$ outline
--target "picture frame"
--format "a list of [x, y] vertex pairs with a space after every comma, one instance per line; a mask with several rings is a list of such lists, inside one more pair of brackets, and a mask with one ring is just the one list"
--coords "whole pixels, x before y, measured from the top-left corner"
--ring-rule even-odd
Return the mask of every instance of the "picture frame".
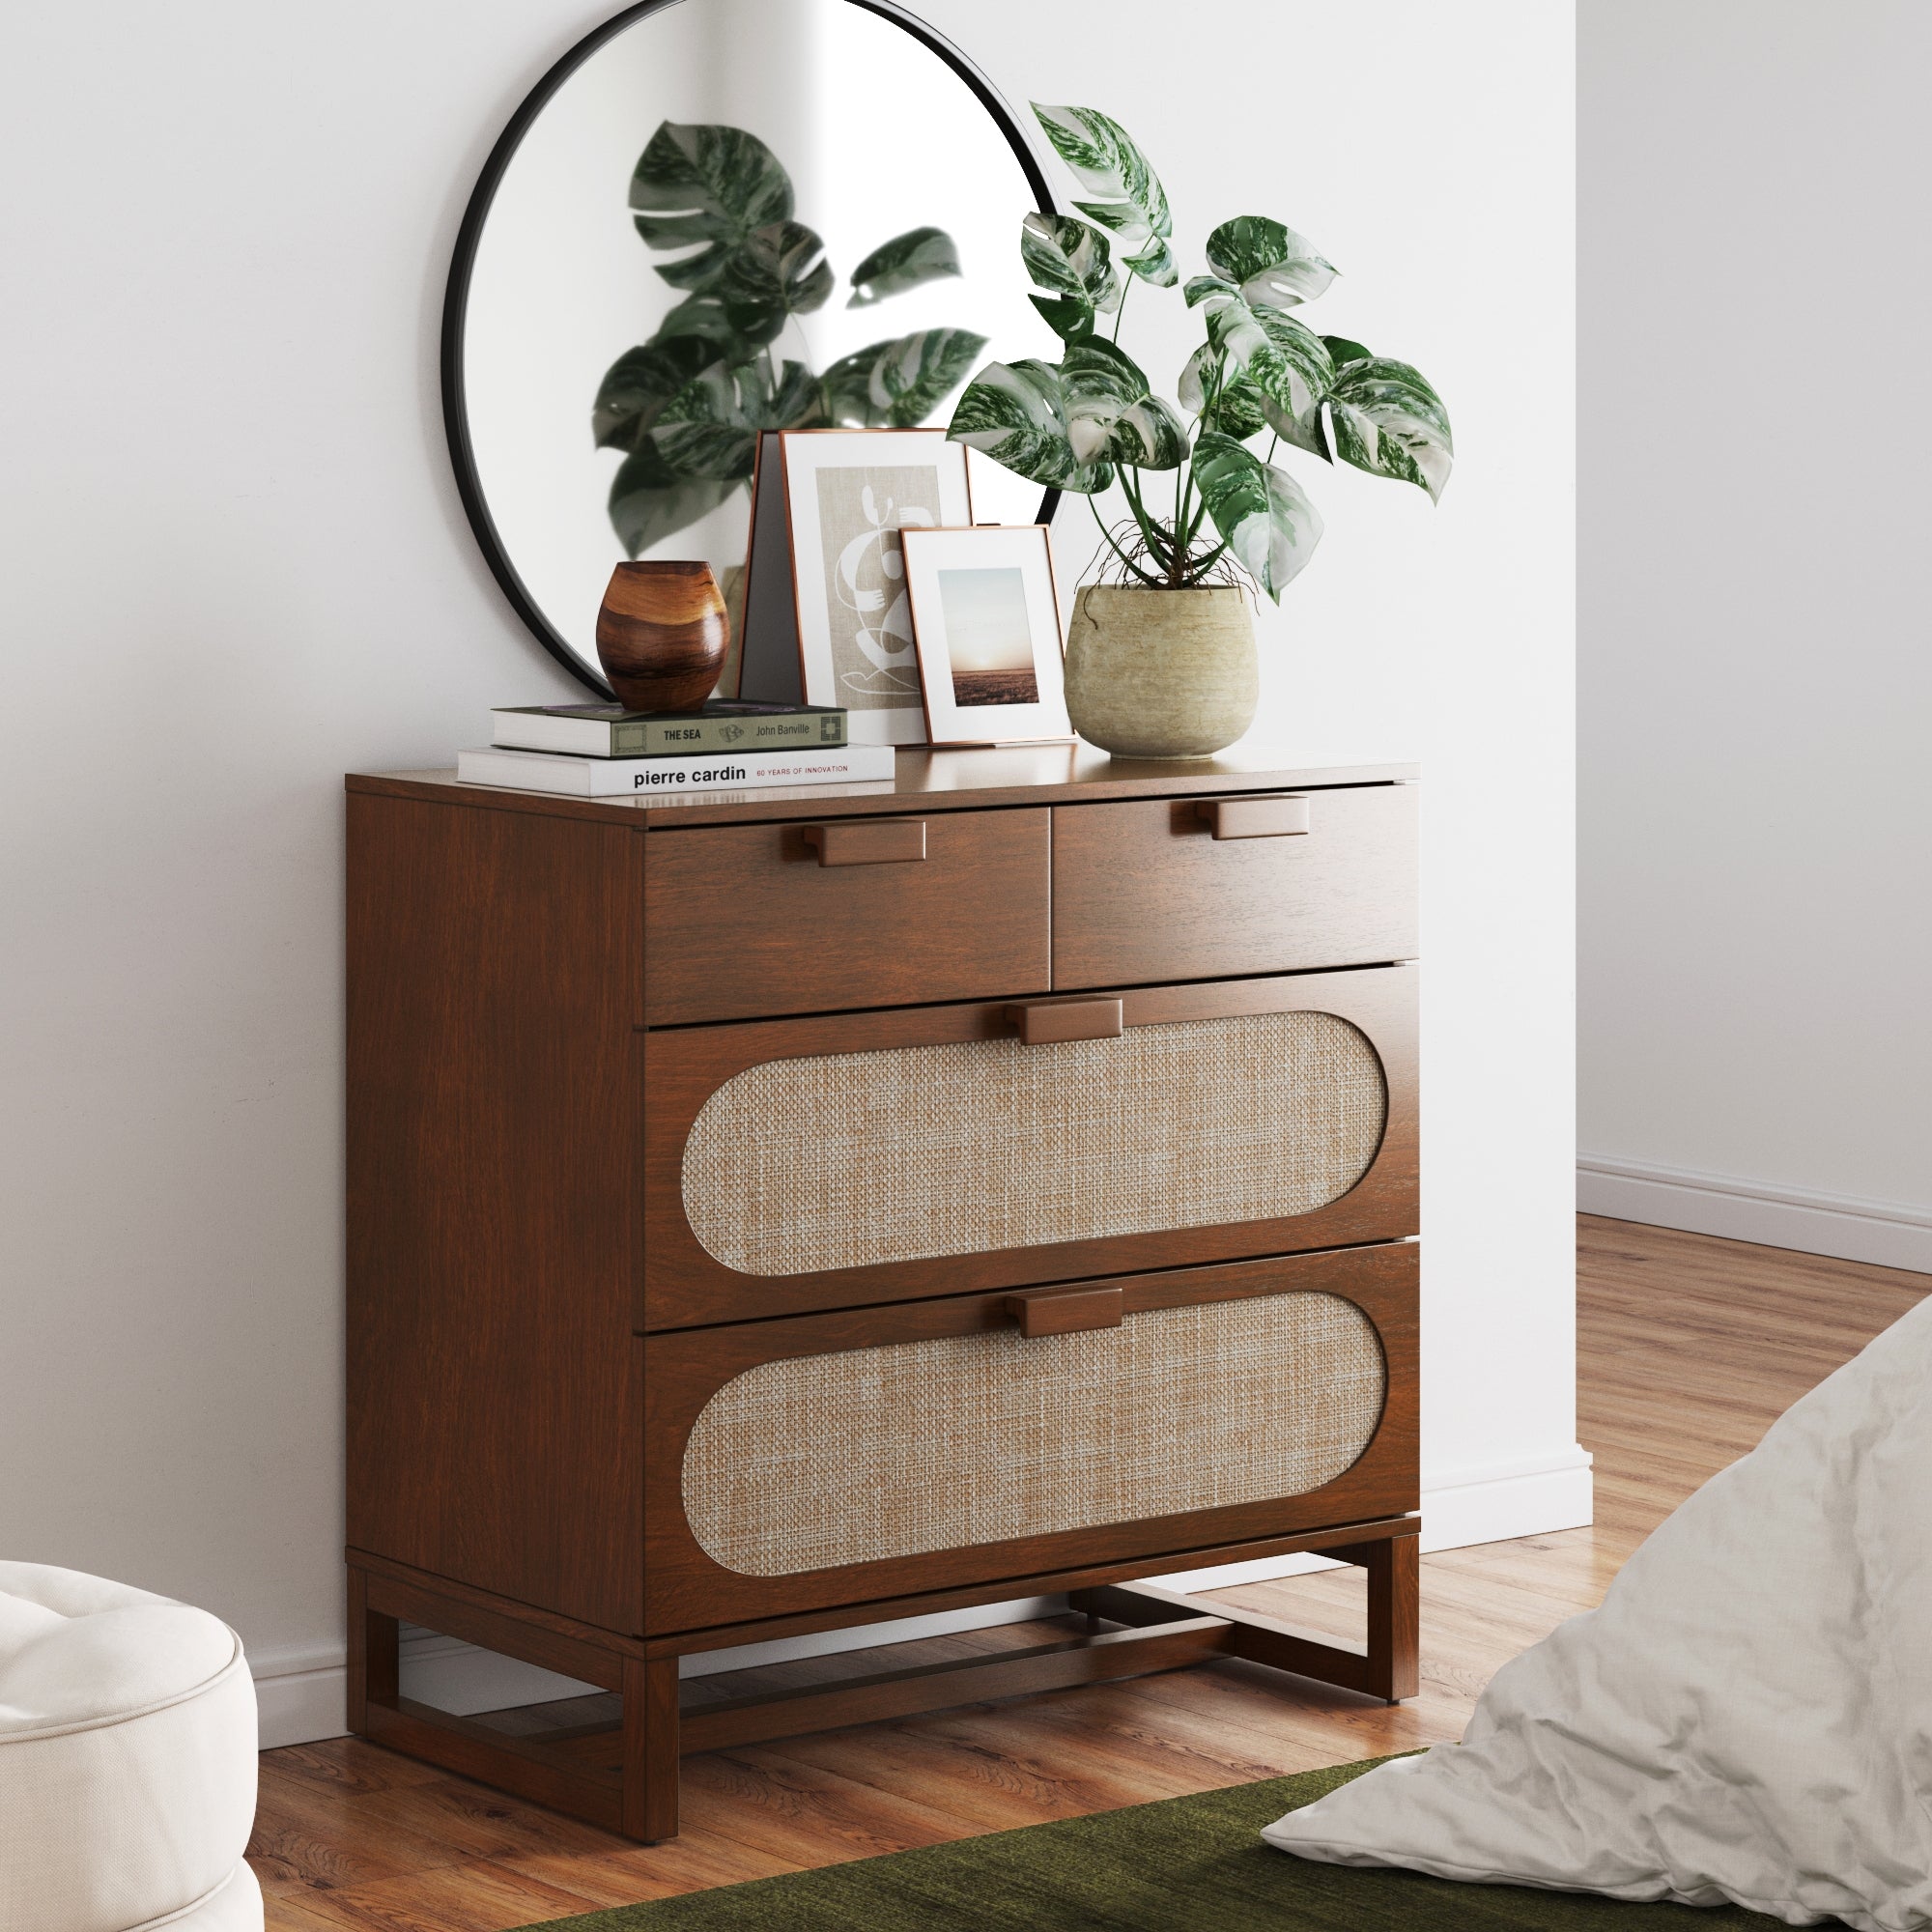
[[1065, 633], [1045, 525], [906, 529], [901, 540], [912, 611], [928, 742], [936, 747], [1072, 740], [1064, 689]]
[[846, 708], [850, 742], [919, 745], [928, 737], [916, 635], [905, 585], [902, 530], [971, 525], [971, 504], [966, 451], [941, 429], [785, 431], [779, 437], [791, 561], [803, 701]]

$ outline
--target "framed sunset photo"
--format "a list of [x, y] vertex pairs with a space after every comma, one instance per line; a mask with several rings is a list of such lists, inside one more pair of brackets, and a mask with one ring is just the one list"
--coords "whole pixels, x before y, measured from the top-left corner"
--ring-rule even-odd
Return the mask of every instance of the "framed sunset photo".
[[938, 747], [1067, 739], [1073, 736], [1064, 698], [1063, 638], [1047, 528], [1043, 526], [989, 526], [964, 528], [905, 529], [902, 542], [928, 743]]

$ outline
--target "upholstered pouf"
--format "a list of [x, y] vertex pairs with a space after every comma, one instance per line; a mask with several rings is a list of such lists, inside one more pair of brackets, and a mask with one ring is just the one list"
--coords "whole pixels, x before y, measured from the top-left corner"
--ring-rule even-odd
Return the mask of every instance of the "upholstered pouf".
[[242, 1857], [255, 1806], [257, 1736], [254, 1694], [239, 1637], [207, 1612], [90, 1576], [50, 1567], [0, 1562], [0, 1927], [18, 1932], [261, 1932], [263, 1909], [259, 1889]]

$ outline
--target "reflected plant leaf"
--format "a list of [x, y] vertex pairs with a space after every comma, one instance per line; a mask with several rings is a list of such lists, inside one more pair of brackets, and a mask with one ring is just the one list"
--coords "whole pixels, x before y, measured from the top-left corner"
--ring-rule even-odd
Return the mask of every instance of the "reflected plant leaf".
[[699, 293], [714, 289], [736, 253], [757, 230], [791, 219], [795, 194], [788, 175], [767, 145], [747, 130], [723, 125], [683, 125], [666, 121], [655, 131], [633, 172], [629, 200], [638, 233], [654, 249], [668, 250], [704, 242], [696, 253], [656, 265], [659, 274], [674, 287]]
[[869, 254], [852, 273], [851, 282], [854, 291], [847, 307], [870, 306], [883, 299], [944, 277], [958, 277], [962, 272], [956, 245], [946, 230], [926, 225], [894, 238]]
[[696, 333], [657, 340], [625, 353], [606, 375], [593, 408], [592, 426], [597, 446], [633, 449], [688, 384], [722, 360], [720, 344]]
[[942, 328], [919, 331], [870, 345], [833, 363], [821, 380], [826, 416], [832, 424], [903, 428], [917, 426], [963, 379], [987, 339], [970, 331]]
[[[631, 177], [630, 207], [637, 232], [651, 248], [673, 255], [653, 265], [666, 283], [686, 293], [646, 342], [621, 355], [606, 374], [593, 408], [592, 426], [598, 444], [631, 451], [612, 482], [609, 506], [612, 526], [632, 557], [708, 514], [750, 480], [758, 432], [834, 425], [916, 427], [961, 383], [985, 339], [969, 331], [936, 327], [882, 341], [838, 361], [821, 379], [798, 359], [776, 365], [770, 349], [792, 319], [822, 308], [837, 283], [820, 236], [794, 217], [793, 183], [770, 147], [742, 128], [666, 122], [652, 135]], [[943, 229], [925, 225], [884, 242], [854, 270], [852, 306], [867, 306], [960, 270], [956, 246]]]

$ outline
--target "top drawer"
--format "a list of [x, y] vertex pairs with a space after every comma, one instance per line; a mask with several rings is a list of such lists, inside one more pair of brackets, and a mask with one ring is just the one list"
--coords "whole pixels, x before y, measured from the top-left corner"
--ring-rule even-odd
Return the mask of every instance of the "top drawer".
[[1286, 794], [1082, 805], [1053, 808], [1053, 986], [1058, 990], [1246, 976], [1416, 957], [1416, 786], [1379, 785]]
[[645, 839], [645, 1022], [654, 1026], [1021, 995], [1049, 986], [1048, 931], [1049, 811], [1038, 808], [885, 818], [854, 817], [801, 824], [712, 827], [651, 833]]

